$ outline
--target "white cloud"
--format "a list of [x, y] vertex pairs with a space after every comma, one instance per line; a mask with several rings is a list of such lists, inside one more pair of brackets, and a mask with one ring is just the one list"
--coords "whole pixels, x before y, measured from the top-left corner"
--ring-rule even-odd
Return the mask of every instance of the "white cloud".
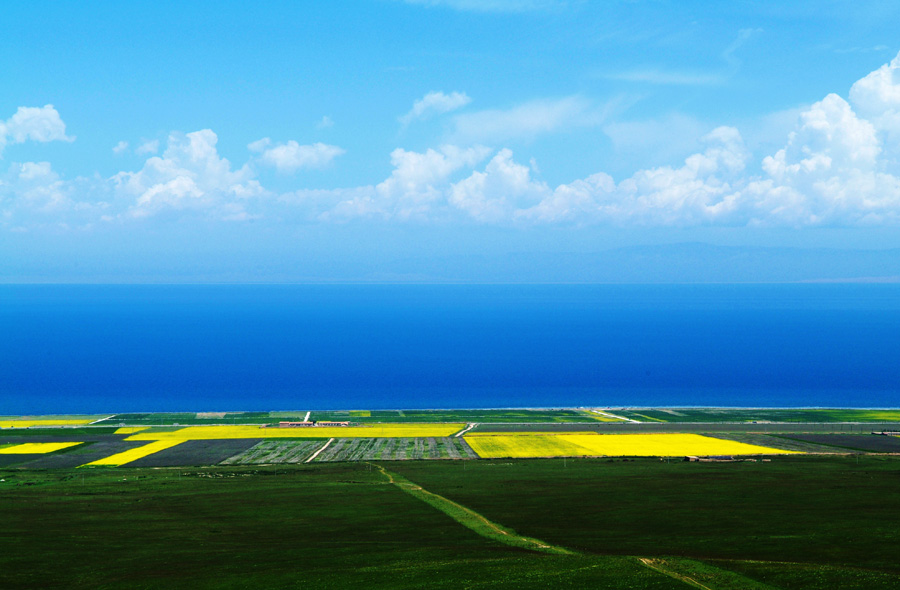
[[145, 155], [156, 154], [159, 150], [159, 140], [152, 140], [144, 142], [135, 149], [135, 154], [140, 155]]
[[480, 146], [465, 149], [450, 145], [444, 145], [439, 150], [429, 149], [422, 153], [396, 149], [391, 153], [391, 162], [394, 168], [390, 177], [375, 187], [376, 195], [380, 205], [392, 215], [403, 219], [423, 217], [443, 200], [445, 187], [452, 174], [464, 168], [470, 168], [487, 156], [490, 150]]
[[[250, 198], [268, 194], [255, 179], [252, 164], [267, 164], [286, 172], [327, 164], [344, 150], [323, 144], [301, 145], [294, 141], [276, 144], [266, 137], [249, 145], [250, 161], [236, 169], [216, 151], [217, 137], [211, 130], [170, 134], [164, 154], [152, 157], [137, 172], [122, 172], [109, 179], [64, 181], [44, 162], [15, 164], [0, 176], [0, 219], [6, 228], [28, 210], [61, 216], [141, 217], [166, 212], [194, 212], [219, 220], [253, 219], [264, 205], [272, 218], [338, 221], [358, 217], [420, 223], [471, 222], [507, 225], [555, 224], [641, 226], [900, 226], [900, 56], [853, 85], [848, 100], [834, 93], [798, 112], [788, 111], [772, 118], [773, 124], [792, 124], [793, 130], [761, 160], [752, 160], [741, 133], [734, 127], [719, 127], [702, 137], [679, 166], [646, 166], [618, 182], [602, 171], [553, 187], [534, 177], [538, 166], [517, 162], [511, 149], [491, 149], [469, 143], [447, 145], [418, 152], [397, 148], [390, 155], [392, 171], [381, 183], [328, 190], [298, 190], [267, 202]], [[508, 110], [458, 115], [455, 119], [460, 137], [524, 137], [580, 125], [602, 125], [604, 111], [582, 97], [533, 102]], [[659, 121], [608, 125], [604, 128], [621, 146], [638, 151], [647, 147], [640, 142], [629, 144], [628, 135], [650, 133], [696, 135], [701, 123], [675, 118], [659, 128]], [[4, 137], [42, 140], [65, 137], [64, 127], [32, 124], [36, 120], [54, 121], [52, 116], [25, 113], [15, 120], [15, 133], [3, 122]], [[760, 145], [771, 145], [771, 130], [766, 130]], [[98, 202], [76, 199], [83, 191]], [[113, 196], [109, 204], [98, 201], [106, 192]]]
[[112, 149], [113, 153], [117, 155], [127, 151], [129, 147], [129, 142], [122, 140], [117, 143]]
[[454, 119], [453, 139], [458, 143], [483, 142], [495, 142], [512, 139], [532, 139], [543, 134], [579, 127], [599, 125], [603, 123], [612, 109], [617, 107], [616, 101], [600, 107], [579, 95], [558, 99], [537, 100], [521, 104], [506, 110], [494, 109], [457, 115]]
[[218, 139], [213, 131], [207, 129], [187, 134], [174, 132], [169, 135], [166, 149], [162, 156], [149, 157], [141, 170], [134, 172], [120, 172], [111, 179], [117, 193], [133, 199], [129, 208], [130, 216], [143, 217], [167, 210], [184, 210], [207, 211], [215, 217], [235, 216], [235, 209], [243, 207], [242, 200], [265, 193], [247, 165], [237, 170], [232, 170], [230, 162], [218, 154], [216, 147]]
[[321, 168], [326, 166], [335, 158], [345, 153], [343, 149], [337, 146], [318, 143], [307, 145], [301, 145], [293, 140], [270, 147], [272, 141], [268, 138], [264, 138], [247, 145], [250, 151], [260, 153], [259, 160], [264, 164], [275, 167], [279, 172], [292, 173], [303, 168]]
[[471, 98], [464, 93], [456, 92], [451, 92], [449, 95], [439, 91], [433, 91], [428, 93], [421, 99], [415, 101], [411, 110], [407, 113], [398, 119], [404, 126], [408, 125], [415, 120], [425, 119], [435, 114], [441, 114], [453, 111], [465, 106], [471, 102]]
[[325, 115], [317, 122], [316, 127], [318, 129], [323, 129], [332, 127], [334, 124], [333, 120], [329, 116]]
[[15, 144], [24, 142], [29, 140], [39, 142], [62, 141], [72, 142], [76, 138], [66, 135], [66, 127], [59, 114], [52, 105], [48, 104], [43, 107], [19, 107], [14, 115], [4, 122], [0, 121], [0, 155], [6, 144], [11, 143]]
[[43, 221], [47, 215], [63, 213], [72, 206], [70, 196], [71, 186], [60, 179], [59, 175], [53, 171], [50, 162], [25, 162], [12, 164], [5, 175], [0, 175], [0, 208], [6, 218], [12, 218], [14, 212], [30, 211], [40, 214]]
[[530, 176], [530, 169], [526, 166], [516, 163], [510, 150], [503, 149], [493, 157], [482, 172], [473, 172], [471, 176], [451, 186], [449, 192], [449, 202], [454, 206], [464, 211], [479, 222], [502, 222], [510, 220], [516, 210], [535, 205], [549, 191], [543, 183], [533, 181]]

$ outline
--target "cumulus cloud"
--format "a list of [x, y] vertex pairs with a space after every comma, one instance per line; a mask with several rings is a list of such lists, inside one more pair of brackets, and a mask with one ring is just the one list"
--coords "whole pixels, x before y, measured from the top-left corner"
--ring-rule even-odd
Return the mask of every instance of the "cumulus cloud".
[[127, 151], [129, 147], [129, 142], [122, 140], [117, 143], [112, 149], [114, 154], [118, 155]]
[[4, 178], [0, 181], [0, 196], [7, 197], [14, 197], [15, 202], [7, 198], [2, 199], [6, 207], [27, 208], [34, 211], [45, 212], [57, 211], [65, 207], [68, 201], [68, 187], [53, 170], [49, 162], [12, 163]]
[[0, 121], [0, 155], [6, 145], [10, 143], [14, 144], [23, 143], [30, 140], [38, 142], [63, 141], [72, 142], [76, 138], [66, 135], [66, 126], [59, 114], [52, 105], [48, 104], [43, 107], [19, 107], [16, 112], [6, 121]]
[[349, 198], [341, 199], [332, 211], [325, 214], [326, 218], [344, 218], [360, 216], [375, 216], [385, 218], [414, 219], [425, 219], [444, 204], [445, 190], [453, 174], [464, 168], [470, 168], [486, 157], [491, 151], [483, 146], [464, 148], [446, 144], [437, 150], [429, 149], [421, 153], [396, 148], [391, 154], [392, 173], [388, 178], [370, 189], [354, 191]]
[[415, 120], [424, 119], [436, 114], [441, 114], [453, 111], [465, 106], [471, 102], [471, 98], [464, 93], [454, 92], [448, 94], [438, 91], [433, 91], [428, 93], [421, 99], [415, 101], [411, 110], [403, 116], [399, 117], [399, 120], [405, 127]]
[[149, 158], [141, 170], [134, 172], [121, 172], [112, 178], [117, 193], [133, 199], [128, 210], [131, 216], [144, 217], [168, 210], [183, 210], [206, 211], [221, 218], [234, 218], [244, 206], [242, 201], [265, 193], [247, 165], [233, 171], [230, 162], [218, 154], [216, 146], [218, 137], [212, 130], [207, 129], [186, 134], [174, 133], [169, 135], [166, 149], [162, 155]]
[[326, 166], [336, 157], [346, 153], [343, 149], [337, 146], [318, 143], [307, 145], [302, 145], [293, 140], [280, 144], [276, 144], [271, 147], [272, 143], [269, 138], [264, 138], [248, 144], [248, 149], [253, 152], [259, 153], [258, 160], [267, 165], [275, 167], [281, 173], [292, 173], [304, 168], [321, 168]]
[[[398, 148], [390, 153], [391, 171], [383, 181], [362, 186], [324, 190], [298, 190], [266, 201], [282, 208], [267, 211], [280, 219], [332, 220], [364, 218], [427, 223], [454, 221], [511, 225], [554, 224], [641, 226], [897, 226], [900, 219], [900, 56], [853, 84], [846, 99], [835, 93], [781, 120], [792, 127], [764, 158], [753, 157], [738, 129], [721, 126], [704, 135], [679, 165], [646, 167], [619, 181], [602, 171], [554, 187], [533, 175], [538, 163], [524, 164], [507, 148], [491, 149], [473, 142], [453, 143], [419, 152]], [[254, 177], [253, 164], [270, 165], [284, 172], [326, 165], [344, 150], [323, 144], [274, 143], [266, 137], [247, 146], [254, 155], [238, 169], [216, 151], [217, 136], [209, 129], [186, 134], [172, 133], [162, 155], [149, 158], [138, 172], [124, 172], [91, 186], [90, 194], [111, 193], [121, 217], [144, 217], [161, 213], [195, 211], [216, 219], [240, 220], [255, 217], [263, 208], [256, 196], [269, 195]], [[521, 136], [603, 120], [594, 104], [577, 96], [566, 99], [530, 103], [505, 111], [458, 115], [456, 121], [460, 136], [486, 137]], [[37, 211], [103, 210], [100, 202], [89, 207], [73, 198], [78, 184], [61, 179], [46, 162], [15, 163], [0, 179], [0, 212], [5, 220], [29, 207]], [[9, 120], [3, 123], [4, 137], [29, 139], [66, 138], [64, 127], [33, 124], [34, 114], [24, 113], [9, 132]], [[623, 138], [642, 129], [641, 124], [605, 127], [611, 136]], [[700, 123], [673, 120], [672, 128], [693, 131]]]

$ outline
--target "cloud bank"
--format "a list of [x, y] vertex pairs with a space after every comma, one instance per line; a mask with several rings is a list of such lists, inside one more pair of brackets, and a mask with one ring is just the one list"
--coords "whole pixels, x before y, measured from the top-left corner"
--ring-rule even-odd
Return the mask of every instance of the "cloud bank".
[[[786, 129], [783, 146], [761, 157], [751, 154], [738, 128], [720, 126], [703, 136], [698, 151], [677, 165], [646, 168], [618, 181], [602, 171], [554, 187], [533, 175], [534, 167], [520, 163], [510, 149], [500, 146], [489, 148], [480, 143], [545, 133], [577, 125], [599, 125], [602, 118], [591, 101], [578, 97], [526, 103], [514, 108], [456, 115], [453, 142], [419, 151], [396, 148], [390, 155], [391, 172], [380, 182], [361, 186], [273, 193], [262, 186], [255, 171], [267, 166], [285, 174], [329, 165], [345, 150], [325, 144], [274, 143], [266, 138], [250, 144], [246, 163], [237, 168], [217, 152], [217, 136], [212, 130], [169, 134], [162, 156], [149, 157], [138, 171], [124, 171], [107, 178], [62, 179], [47, 162], [12, 163], [0, 177], [0, 227], [17, 228], [57, 215], [61, 224], [75, 219], [125, 223], [156, 216], [194, 216], [233, 221], [262, 218], [294, 223], [330, 223], [364, 219], [403, 223], [466, 223], [523, 226], [555, 224], [657, 227], [702, 226], [895, 226], [900, 224], [900, 56], [854, 83], [846, 97], [831, 93], [802, 111], [792, 129]], [[41, 108], [22, 107], [0, 127], [4, 144], [71, 140], [57, 111], [51, 105]], [[464, 94], [430, 93], [406, 115], [415, 118], [448, 111], [468, 102]]]

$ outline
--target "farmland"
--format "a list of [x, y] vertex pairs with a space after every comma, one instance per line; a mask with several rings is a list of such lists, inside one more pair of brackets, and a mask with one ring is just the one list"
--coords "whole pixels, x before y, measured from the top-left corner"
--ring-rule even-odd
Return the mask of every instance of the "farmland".
[[493, 435], [479, 434], [466, 435], [466, 440], [481, 458], [505, 458], [584, 456], [644, 456], [731, 455], [786, 454], [794, 451], [761, 446], [693, 434], [626, 434], [604, 435], [591, 433], [555, 434], [544, 435], [530, 433], [526, 435], [518, 434]]
[[[0, 540], [0, 588], [114, 588], [126, 581], [139, 588], [295, 587], [300, 574], [304, 587], [428, 588], [576, 588], [687, 589], [686, 576], [711, 589], [855, 590], [900, 587], [895, 549], [900, 539], [900, 496], [894, 484], [900, 465], [898, 457], [865, 455], [861, 457], [784, 455], [765, 463], [668, 463], [654, 459], [554, 459], [458, 461], [328, 462], [270, 467], [232, 465], [208, 468], [146, 469], [141, 467], [36, 471], [0, 468], [0, 515], [5, 527]], [[553, 553], [509, 545], [490, 536], [493, 527], [565, 552]], [[300, 444], [300, 440], [269, 440], [256, 445]], [[53, 567], [46, 567], [46, 553], [53, 548]], [[397, 478], [392, 486], [381, 465]]]
[[378, 437], [414, 437], [451, 436], [465, 427], [462, 423], [452, 424], [381, 423], [368, 426], [288, 428], [262, 428], [255, 426], [195, 426], [163, 431], [156, 429], [138, 431], [127, 440], [204, 440], [278, 438], [315, 438], [326, 439], [336, 437], [350, 438], [355, 437], [373, 438]]
[[0, 446], [0, 454], [39, 454], [50, 453], [82, 444], [79, 442], [30, 442], [5, 446]]
[[128, 450], [89, 462], [84, 466], [119, 466], [127, 464], [182, 443], [184, 441], [178, 440], [163, 440], [153, 442]]
[[662, 409], [642, 408], [640, 409], [623, 409], [611, 410], [617, 415], [642, 422], [648, 421], [653, 422], [780, 422], [900, 422], [900, 410], [813, 408], [783, 409], [763, 408], [746, 409], [742, 408], [666, 408]]

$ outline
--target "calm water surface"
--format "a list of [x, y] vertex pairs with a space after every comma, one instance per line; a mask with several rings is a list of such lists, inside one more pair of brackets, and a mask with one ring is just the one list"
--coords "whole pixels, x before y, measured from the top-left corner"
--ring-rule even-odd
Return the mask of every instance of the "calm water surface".
[[380, 408], [408, 408], [618, 405], [828, 406], [900, 407], [900, 285], [530, 286], [401, 286], [379, 285], [303, 286], [16, 286], [0, 286], [0, 413]]

